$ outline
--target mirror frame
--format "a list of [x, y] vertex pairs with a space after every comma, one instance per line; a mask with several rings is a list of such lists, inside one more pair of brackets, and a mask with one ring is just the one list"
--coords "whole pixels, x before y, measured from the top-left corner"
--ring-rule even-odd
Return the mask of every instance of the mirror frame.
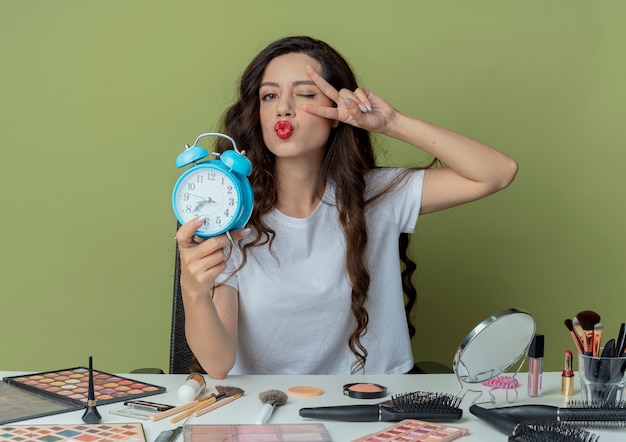
[[[511, 308], [499, 312], [490, 316], [475, 327], [460, 344], [455, 354], [453, 361], [453, 369], [458, 379], [462, 383], [480, 383], [494, 378], [500, 375], [506, 371], [524, 356], [535, 334], [536, 328], [535, 320], [529, 313], [519, 309]], [[491, 364], [491, 370], [482, 370], [478, 373], [472, 373], [467, 370], [468, 376], [461, 376], [459, 373], [460, 366], [465, 366], [462, 362], [463, 357], [470, 349], [470, 347], [479, 348], [481, 353], [487, 353], [491, 350], [485, 350], [475, 346], [481, 342], [478, 340], [481, 335], [485, 337], [485, 332], [496, 323], [501, 325], [504, 320], [513, 316], [517, 319], [521, 315], [529, 318], [532, 325], [532, 330], [522, 329], [516, 332], [525, 338], [524, 334], [528, 334], [528, 339], [523, 348], [515, 348], [506, 355], [507, 360], [498, 360]], [[490, 354], [495, 354], [492, 350]]]

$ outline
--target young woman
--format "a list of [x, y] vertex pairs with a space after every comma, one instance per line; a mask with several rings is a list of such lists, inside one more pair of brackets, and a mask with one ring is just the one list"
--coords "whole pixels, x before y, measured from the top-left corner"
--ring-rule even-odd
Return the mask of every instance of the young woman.
[[[242, 74], [238, 100], [224, 114], [222, 131], [235, 139], [253, 163], [254, 211], [247, 228], [231, 233], [238, 247], [231, 247], [227, 234], [203, 240], [193, 234], [204, 220], [194, 219], [180, 228], [177, 234], [181, 260], [181, 284], [186, 317], [186, 338], [203, 370], [216, 379], [230, 374], [267, 374], [404, 373], [414, 365], [406, 317], [397, 239], [414, 231], [418, 216], [480, 199], [509, 185], [518, 171], [516, 161], [480, 142], [402, 113], [373, 92], [359, 87], [346, 60], [325, 42], [299, 35], [278, 40], [261, 51]], [[384, 134], [419, 148], [446, 165], [418, 170], [376, 167], [369, 132]], [[232, 147], [220, 139], [216, 150], [222, 151]]]

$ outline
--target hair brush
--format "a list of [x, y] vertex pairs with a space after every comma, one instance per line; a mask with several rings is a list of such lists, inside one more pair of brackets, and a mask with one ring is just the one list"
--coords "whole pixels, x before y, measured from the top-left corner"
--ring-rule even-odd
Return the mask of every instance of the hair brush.
[[551, 421], [528, 419], [522, 421], [518, 418], [502, 414], [492, 413], [493, 409], [486, 409], [473, 404], [470, 408], [470, 412], [482, 420], [490, 424], [499, 431], [504, 434], [509, 435], [509, 441], [528, 442], [594, 442], [598, 440], [598, 436], [588, 432], [585, 430], [571, 426], [566, 423]]
[[407, 419], [414, 419], [430, 421], [438, 421], [457, 420], [461, 419], [463, 411], [458, 407], [461, 401], [460, 397], [441, 393], [424, 392], [420, 391], [393, 396], [389, 400], [375, 404], [317, 407], [300, 409], [299, 413], [301, 417], [358, 422], [369, 422], [376, 421], [395, 422]]
[[582, 429], [570, 426], [569, 424], [553, 423], [518, 424], [514, 431], [514, 435], [511, 435], [508, 439], [509, 442], [598, 442], [599, 436]]
[[548, 405], [532, 404], [502, 407], [490, 409], [486, 409], [474, 404], [470, 406], [469, 411], [476, 416], [484, 420], [500, 417], [510, 418], [517, 422], [564, 422], [579, 426], [621, 428], [626, 426], [626, 403], [622, 402], [615, 405], [602, 403], [598, 404], [579, 402], [571, 402], [569, 407], [562, 408]]

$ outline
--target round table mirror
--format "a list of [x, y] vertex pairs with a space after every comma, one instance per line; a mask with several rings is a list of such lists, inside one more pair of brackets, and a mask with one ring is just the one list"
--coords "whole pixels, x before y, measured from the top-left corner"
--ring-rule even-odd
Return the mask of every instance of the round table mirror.
[[480, 383], [491, 379], [504, 373], [524, 355], [535, 334], [535, 321], [531, 315], [518, 309], [508, 309], [492, 315], [477, 325], [461, 343], [454, 357], [453, 368], [459, 380], [466, 383]]

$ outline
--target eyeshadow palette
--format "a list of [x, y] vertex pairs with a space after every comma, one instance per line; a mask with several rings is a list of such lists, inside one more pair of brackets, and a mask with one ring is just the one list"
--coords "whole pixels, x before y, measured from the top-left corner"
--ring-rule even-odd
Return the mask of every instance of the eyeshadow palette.
[[[5, 382], [13, 386], [38, 394], [44, 395], [63, 402], [86, 406], [89, 380], [88, 368], [82, 367], [75, 367], [67, 369], [4, 378]], [[93, 370], [95, 398], [99, 404], [104, 404], [123, 401], [130, 399], [163, 393], [167, 390], [162, 387], [100, 371]]]
[[184, 442], [191, 442], [297, 442], [331, 442], [330, 436], [326, 428], [323, 424], [274, 424], [254, 425], [250, 424], [238, 425], [207, 425], [187, 424], [184, 428]]
[[142, 424], [96, 424], [86, 425], [82, 424], [80, 425], [18, 425], [0, 426], [0, 440], [7, 442], [62, 442], [67, 441], [90, 442], [146, 442]]
[[444, 425], [412, 419], [407, 419], [385, 428], [378, 432], [367, 435], [353, 440], [352, 442], [391, 442], [395, 441], [412, 442], [448, 442], [469, 434], [469, 430], [454, 426]]
[[39, 394], [35, 394], [21, 389], [12, 387], [8, 384], [4, 382], [0, 382], [0, 424], [5, 424], [13, 422], [77, 410], [84, 406], [55, 400]]

